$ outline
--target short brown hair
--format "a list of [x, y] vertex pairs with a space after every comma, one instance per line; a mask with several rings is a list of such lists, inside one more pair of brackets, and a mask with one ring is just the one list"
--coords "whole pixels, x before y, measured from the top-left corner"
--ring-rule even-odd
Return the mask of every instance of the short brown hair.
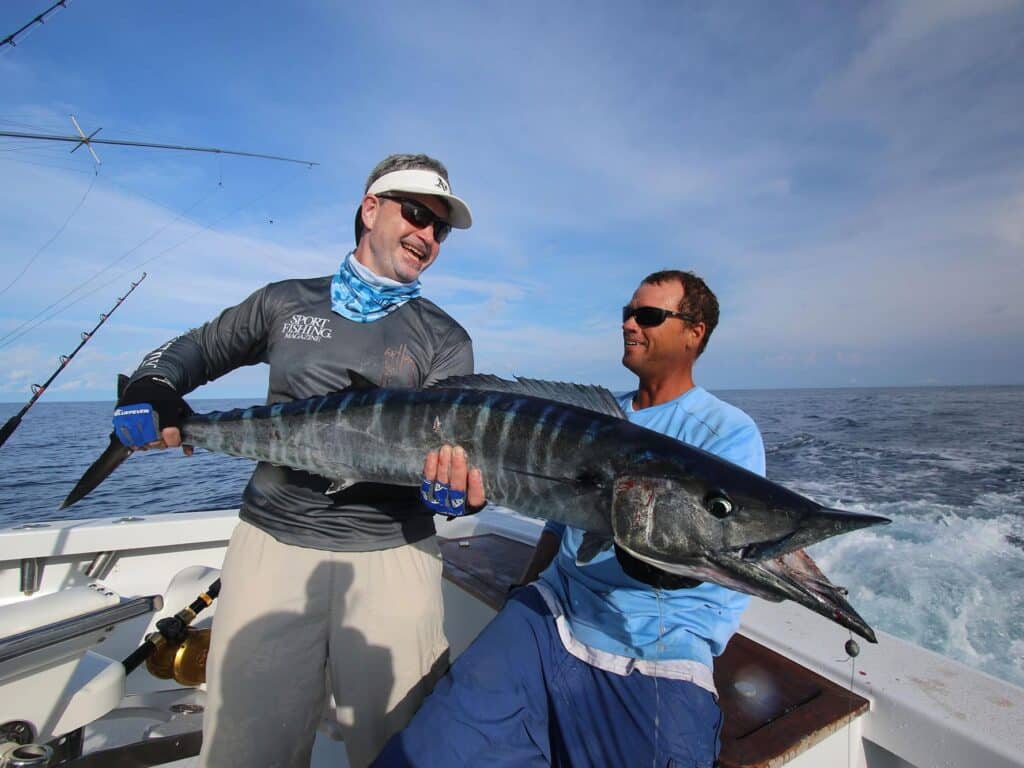
[[423, 169], [434, 171], [448, 182], [448, 172], [445, 166], [440, 161], [425, 154], [392, 154], [376, 165], [367, 178], [364, 190], [364, 195], [377, 179], [388, 173], [403, 170]]
[[702, 279], [692, 272], [679, 270], [662, 270], [650, 274], [642, 280], [642, 284], [661, 284], [669, 282], [677, 282], [682, 285], [684, 293], [678, 307], [678, 311], [694, 318], [693, 322], [705, 324], [705, 333], [697, 352], [698, 356], [702, 354], [719, 320], [719, 304], [716, 296]]

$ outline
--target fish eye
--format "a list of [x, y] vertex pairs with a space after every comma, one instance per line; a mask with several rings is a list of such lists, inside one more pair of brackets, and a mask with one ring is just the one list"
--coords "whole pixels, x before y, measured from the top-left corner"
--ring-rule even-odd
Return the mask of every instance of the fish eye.
[[706, 507], [709, 513], [716, 518], [723, 519], [729, 516], [732, 512], [734, 507], [731, 501], [726, 497], [722, 495], [711, 495], [706, 502]]

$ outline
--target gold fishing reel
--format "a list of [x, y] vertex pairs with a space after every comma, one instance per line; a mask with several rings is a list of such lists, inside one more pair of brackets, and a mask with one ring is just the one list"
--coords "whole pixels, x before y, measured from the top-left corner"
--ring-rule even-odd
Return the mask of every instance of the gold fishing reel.
[[173, 679], [181, 685], [193, 687], [203, 684], [206, 679], [206, 665], [209, 649], [211, 632], [210, 628], [198, 629], [188, 627], [186, 639], [179, 643], [162, 642], [146, 659], [146, 667], [153, 676], [162, 679]]
[[198, 686], [206, 681], [206, 664], [210, 643], [210, 629], [196, 629], [189, 626], [193, 619], [216, 599], [220, 591], [220, 579], [218, 578], [188, 606], [174, 615], [159, 619], [156, 623], [156, 631], [149, 633], [142, 642], [122, 663], [127, 675], [145, 661], [149, 672], [159, 679], [174, 679], [184, 686]]

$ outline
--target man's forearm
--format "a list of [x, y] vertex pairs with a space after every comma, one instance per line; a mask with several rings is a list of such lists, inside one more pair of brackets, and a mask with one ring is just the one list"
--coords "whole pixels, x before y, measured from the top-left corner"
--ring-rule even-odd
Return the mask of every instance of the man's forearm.
[[147, 378], [158, 378], [180, 395], [186, 394], [207, 382], [206, 368], [201, 350], [190, 334], [184, 334], [162, 345], [145, 356], [141, 364], [131, 376], [131, 383]]

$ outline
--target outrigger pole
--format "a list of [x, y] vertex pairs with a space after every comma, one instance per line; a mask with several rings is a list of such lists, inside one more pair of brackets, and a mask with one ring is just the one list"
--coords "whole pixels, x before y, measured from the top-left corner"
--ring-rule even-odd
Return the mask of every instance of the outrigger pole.
[[60, 355], [60, 364], [54, 372], [42, 385], [33, 384], [31, 388], [33, 395], [26, 405], [14, 416], [9, 419], [0, 430], [0, 447], [4, 444], [20, 424], [22, 418], [44, 393], [49, 386], [112, 314], [146, 277], [145, 271], [138, 281], [131, 283], [130, 288], [124, 295], [120, 297], [109, 311], [100, 315], [99, 321], [91, 330], [82, 332], [80, 344], [68, 355]]
[[72, 119], [78, 132], [77, 136], [69, 136], [6, 131], [0, 131], [0, 137], [6, 137], [75, 143], [72, 153], [84, 144], [93, 154], [94, 159], [98, 165], [99, 160], [92, 148], [94, 144], [126, 146], [221, 154], [302, 164], [312, 167], [320, 164], [316, 162], [290, 158], [280, 156], [217, 148], [140, 142], [112, 139], [98, 139], [93, 137], [103, 128], [98, 128], [87, 136], [72, 115]]

